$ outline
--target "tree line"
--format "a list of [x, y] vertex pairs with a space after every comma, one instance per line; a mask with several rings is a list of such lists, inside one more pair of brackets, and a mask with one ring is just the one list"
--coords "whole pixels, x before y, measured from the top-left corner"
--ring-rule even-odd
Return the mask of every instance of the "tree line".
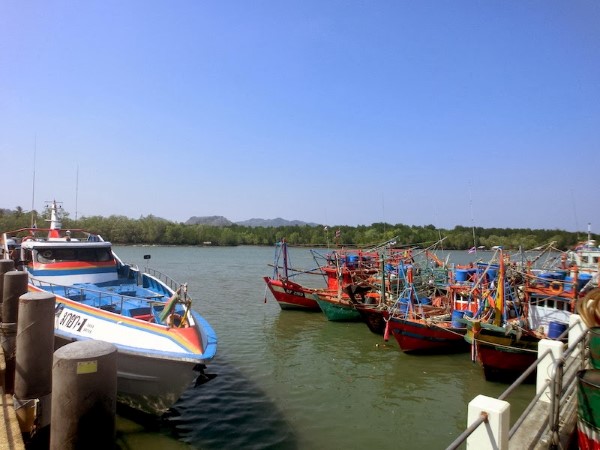
[[[499, 245], [507, 249], [530, 249], [553, 242], [556, 249], [565, 250], [571, 248], [581, 241], [587, 239], [587, 233], [568, 232], [562, 230], [489, 228], [457, 226], [452, 229], [437, 228], [433, 225], [419, 226], [400, 224], [374, 223], [369, 226], [310, 226], [250, 227], [233, 224], [229, 226], [189, 225], [168, 221], [151, 215], [137, 219], [114, 215], [108, 217], [96, 216], [84, 217], [74, 220], [65, 212], [62, 221], [63, 229], [80, 228], [102, 236], [106, 240], [119, 245], [153, 244], [158, 245], [201, 245], [224, 246], [253, 245], [270, 246], [284, 238], [291, 246], [322, 247], [340, 246], [365, 248], [389, 241], [394, 241], [397, 247], [413, 245], [426, 246], [444, 237], [443, 248], [459, 250], [482, 246], [488, 248]], [[36, 211], [26, 212], [18, 206], [15, 210], [0, 209], [0, 229], [7, 231], [29, 227], [35, 222], [40, 229], [48, 226], [45, 222], [47, 211], [40, 214]], [[593, 235], [592, 239], [598, 239], [598, 235]]]

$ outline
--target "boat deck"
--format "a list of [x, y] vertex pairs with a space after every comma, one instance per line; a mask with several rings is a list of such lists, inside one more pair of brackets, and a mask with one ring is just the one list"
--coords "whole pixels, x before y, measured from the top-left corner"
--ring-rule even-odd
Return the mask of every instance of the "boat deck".
[[[116, 283], [99, 285], [88, 283], [77, 283], [70, 286], [48, 285], [40, 286], [46, 291], [92, 307], [134, 318], [159, 323], [161, 322], [159, 317], [169, 299], [167, 295], [158, 293], [151, 289], [132, 283]], [[179, 312], [179, 307], [175, 310]]]

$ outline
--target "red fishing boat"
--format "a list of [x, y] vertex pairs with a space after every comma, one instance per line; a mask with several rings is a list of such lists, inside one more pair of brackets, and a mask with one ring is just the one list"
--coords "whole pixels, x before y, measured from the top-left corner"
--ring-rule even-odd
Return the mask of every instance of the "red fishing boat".
[[[263, 278], [272, 294], [280, 306], [282, 310], [291, 310], [322, 311], [314, 296], [317, 291], [327, 291], [334, 292], [356, 283], [364, 282], [377, 273], [377, 260], [372, 261], [372, 256], [362, 252], [352, 253], [341, 251], [334, 251], [326, 257], [325, 262], [316, 269], [305, 271], [299, 271], [292, 268], [289, 263], [288, 247], [286, 242], [283, 240], [276, 245], [276, 250], [273, 276]], [[309, 274], [321, 276], [325, 279], [326, 288], [316, 288], [306, 287], [290, 279], [298, 274]]]
[[463, 338], [467, 327], [456, 319], [456, 315], [451, 313], [451, 307], [447, 297], [435, 297], [433, 301], [428, 298], [415, 298], [401, 299], [402, 303], [384, 314], [387, 321], [388, 330], [386, 330], [384, 337], [391, 333], [398, 343], [402, 351], [406, 353], [450, 353], [468, 351], [468, 346]]
[[[541, 339], [559, 339], [568, 326], [569, 319], [579, 294], [577, 267], [572, 267], [574, 277], [567, 277], [563, 271], [555, 270], [534, 271], [529, 262], [525, 268], [519, 268], [499, 249], [498, 279], [496, 285], [480, 291], [480, 301], [482, 306], [473, 320], [468, 323], [468, 329], [465, 339], [472, 347], [472, 358], [479, 361], [484, 371], [485, 379], [492, 381], [512, 381], [518, 377], [537, 360], [538, 344]], [[535, 376], [535, 370], [528, 379], [533, 380]]]

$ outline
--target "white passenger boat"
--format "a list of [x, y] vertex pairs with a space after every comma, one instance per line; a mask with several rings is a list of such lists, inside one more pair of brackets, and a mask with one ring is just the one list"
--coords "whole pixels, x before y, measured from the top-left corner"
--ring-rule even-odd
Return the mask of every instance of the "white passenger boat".
[[156, 415], [164, 413], [197, 378], [207, 379], [203, 372], [205, 364], [215, 356], [218, 337], [207, 321], [194, 309], [185, 284], [180, 285], [161, 273], [150, 269], [141, 270], [137, 267], [123, 262], [112, 250], [111, 243], [103, 240], [100, 236], [78, 229], [62, 230], [59, 209], [56, 201], [50, 204], [50, 228], [26, 228], [2, 234], [2, 257], [13, 259], [18, 270], [28, 271], [30, 292], [50, 292], [56, 296], [55, 326], [56, 347], [78, 340], [94, 339], [112, 343], [118, 348], [118, 400], [134, 408]]

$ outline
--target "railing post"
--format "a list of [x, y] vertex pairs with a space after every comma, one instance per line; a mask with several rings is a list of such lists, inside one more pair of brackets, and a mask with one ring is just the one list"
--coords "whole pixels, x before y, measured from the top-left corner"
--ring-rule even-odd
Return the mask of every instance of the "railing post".
[[[573, 343], [579, 339], [581, 335], [587, 332], [588, 328], [582, 320], [579, 314], [572, 314], [569, 318], [569, 326], [570, 330], [568, 336], [568, 344], [569, 348], [573, 346]], [[580, 348], [574, 348], [572, 355], [574, 357], [578, 357], [581, 352]]]
[[484, 450], [488, 449], [499, 450], [507, 450], [509, 441], [510, 404], [505, 401], [481, 395], [477, 395], [468, 405], [468, 425], [479, 419], [482, 413], [487, 414], [487, 421], [482, 424], [471, 434], [467, 440], [467, 449], [471, 449]]
[[539, 341], [538, 348], [538, 358], [546, 353], [550, 350], [551, 353], [547, 355], [539, 361], [537, 368], [536, 389], [536, 393], [540, 394], [543, 390], [543, 394], [539, 397], [541, 402], [550, 403], [555, 399], [552, 398], [550, 386], [547, 386], [548, 379], [553, 384], [555, 375], [554, 371], [555, 365], [554, 363], [561, 358], [564, 352], [564, 345], [561, 341], [555, 340], [543, 339]]

